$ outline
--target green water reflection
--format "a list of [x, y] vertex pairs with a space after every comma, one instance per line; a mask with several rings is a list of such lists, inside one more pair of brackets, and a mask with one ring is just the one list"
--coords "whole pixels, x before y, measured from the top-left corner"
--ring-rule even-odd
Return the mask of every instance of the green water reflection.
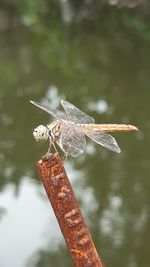
[[[0, 259], [4, 267], [15, 266], [73, 266], [67, 253], [53, 214], [49, 217], [49, 207], [43, 193], [39, 179], [35, 169], [35, 163], [47, 149], [47, 144], [41, 145], [36, 144], [32, 137], [32, 129], [39, 124], [49, 121], [48, 116], [32, 106], [28, 100], [48, 101], [52, 107], [56, 107], [61, 98], [65, 98], [86, 112], [94, 116], [97, 122], [114, 123], [132, 123], [139, 127], [141, 131], [136, 134], [115, 134], [123, 153], [118, 155], [92, 143], [88, 143], [86, 154], [79, 159], [69, 159], [66, 165], [68, 172], [88, 223], [97, 248], [106, 266], [125, 267], [148, 267], [150, 263], [149, 254], [149, 218], [150, 184], [149, 180], [150, 166], [149, 162], [150, 128], [150, 107], [149, 103], [150, 97], [150, 83], [149, 79], [150, 59], [149, 38], [143, 38], [117, 21], [116, 24], [107, 23], [102, 18], [95, 21], [88, 21], [74, 25], [66, 26], [58, 22], [50, 21], [48, 26], [39, 28], [32, 32], [24, 28], [18, 28], [12, 32], [3, 32], [0, 37], [0, 120], [1, 124], [0, 139], [0, 187], [1, 191], [0, 220], [0, 231], [3, 238], [0, 242], [3, 247], [3, 254]], [[30, 230], [30, 222], [37, 224], [39, 220], [46, 234], [46, 245], [43, 241], [43, 234], [41, 229], [42, 246], [37, 243], [31, 246], [27, 239], [24, 244], [24, 235], [34, 231], [34, 227]], [[45, 212], [42, 216], [41, 208], [35, 212], [36, 201], [44, 201], [46, 208], [42, 206]], [[16, 216], [9, 216], [11, 211], [17, 209], [13, 201], [18, 204], [23, 203]], [[15, 229], [15, 220], [21, 220], [22, 214], [28, 214], [19, 225], [20, 229]], [[13, 227], [16, 235], [8, 236], [11, 227]], [[14, 253], [11, 252], [11, 245], [7, 246], [10, 241], [13, 245]], [[33, 193], [38, 195], [36, 199], [32, 199]], [[108, 22], [112, 19], [108, 13]], [[24, 255], [27, 246], [29, 252]], [[28, 196], [28, 188], [32, 188]], [[51, 229], [58, 234], [52, 234]], [[18, 241], [20, 250], [18, 255]], [[27, 198], [29, 205], [25, 204]]]

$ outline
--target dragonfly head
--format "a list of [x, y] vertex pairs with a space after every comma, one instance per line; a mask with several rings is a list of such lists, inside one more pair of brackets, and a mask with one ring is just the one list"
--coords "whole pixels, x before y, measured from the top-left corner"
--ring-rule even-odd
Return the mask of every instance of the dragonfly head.
[[38, 127], [33, 130], [33, 135], [36, 141], [39, 142], [43, 143], [43, 142], [47, 141], [47, 140], [49, 137], [49, 131], [47, 127], [43, 125], [39, 125]]

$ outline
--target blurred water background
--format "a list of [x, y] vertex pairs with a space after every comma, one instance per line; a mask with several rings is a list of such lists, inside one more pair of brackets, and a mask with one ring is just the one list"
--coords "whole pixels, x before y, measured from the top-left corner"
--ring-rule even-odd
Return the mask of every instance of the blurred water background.
[[149, 245], [150, 225], [150, 154], [149, 150], [150, 142], [150, 7], [147, 0], [118, 1], [41, 1], [17, 1], [3, 0], [0, 4], [0, 267], [71, 267], [72, 263], [56, 220], [40, 181], [34, 164], [47, 150], [48, 144], [37, 145], [32, 136], [32, 129], [38, 125], [50, 122], [51, 118], [45, 113], [35, 108], [29, 103], [30, 99], [42, 102], [53, 108], [57, 108], [61, 99], [66, 99], [95, 118], [97, 123], [128, 123], [136, 125], [141, 130], [136, 133], [120, 133], [114, 134], [122, 150], [121, 154], [116, 154], [93, 143], [88, 140], [85, 154], [77, 159], [68, 158], [65, 165], [69, 177], [94, 240], [97, 249], [107, 267], [150, 267]]

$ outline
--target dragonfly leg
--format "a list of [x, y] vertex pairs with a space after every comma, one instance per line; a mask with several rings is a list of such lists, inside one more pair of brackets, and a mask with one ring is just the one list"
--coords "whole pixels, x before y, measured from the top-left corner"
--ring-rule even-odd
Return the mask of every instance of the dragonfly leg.
[[68, 145], [68, 148], [64, 155], [64, 160], [67, 160], [68, 156], [68, 152], [70, 147], [70, 145]]
[[54, 154], [55, 156], [58, 155], [58, 152], [54, 142], [52, 142], [53, 148], [54, 146], [55, 153]]
[[51, 147], [52, 146], [53, 146], [55, 151], [54, 156], [54, 157], [58, 155], [58, 152], [54, 143], [51, 139], [50, 137], [49, 140], [49, 144], [48, 153], [50, 153]]
[[68, 154], [66, 152], [63, 157], [63, 160], [67, 160], [68, 156]]
[[49, 153], [51, 148], [52, 142], [51, 138], [49, 138], [49, 139], [49, 144], [48, 151]]
[[55, 152], [57, 152], [57, 150], [54, 142], [52, 142], [52, 144], [54, 148]]

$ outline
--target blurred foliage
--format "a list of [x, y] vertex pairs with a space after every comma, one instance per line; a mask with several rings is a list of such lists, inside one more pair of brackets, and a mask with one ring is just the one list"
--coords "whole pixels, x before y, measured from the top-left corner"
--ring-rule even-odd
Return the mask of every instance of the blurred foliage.
[[[114, 0], [80, 1], [66, 1], [58, 0], [49, 1], [31, 0], [33, 1], [25, 0], [21, 1], [17, 0], [2, 0], [0, 4], [0, 30], [4, 28], [5, 30], [5, 24], [16, 25], [16, 19], [18, 24], [22, 24], [29, 27], [33, 30], [38, 30], [45, 25], [47, 25], [49, 21], [53, 21], [54, 23], [57, 21], [67, 23], [67, 24], [78, 23], [87, 19], [93, 21], [96, 23], [103, 19], [104, 23], [109, 26], [111, 23], [111, 30], [113, 25], [115, 31], [117, 31], [117, 28], [121, 26], [125, 27], [128, 30], [133, 32], [143, 39], [150, 39], [149, 21], [150, 7], [148, 0]], [[6, 19], [7, 15], [10, 18]], [[15, 24], [14, 21], [14, 16], [15, 18]], [[107, 16], [105, 17], [106, 12]]]

